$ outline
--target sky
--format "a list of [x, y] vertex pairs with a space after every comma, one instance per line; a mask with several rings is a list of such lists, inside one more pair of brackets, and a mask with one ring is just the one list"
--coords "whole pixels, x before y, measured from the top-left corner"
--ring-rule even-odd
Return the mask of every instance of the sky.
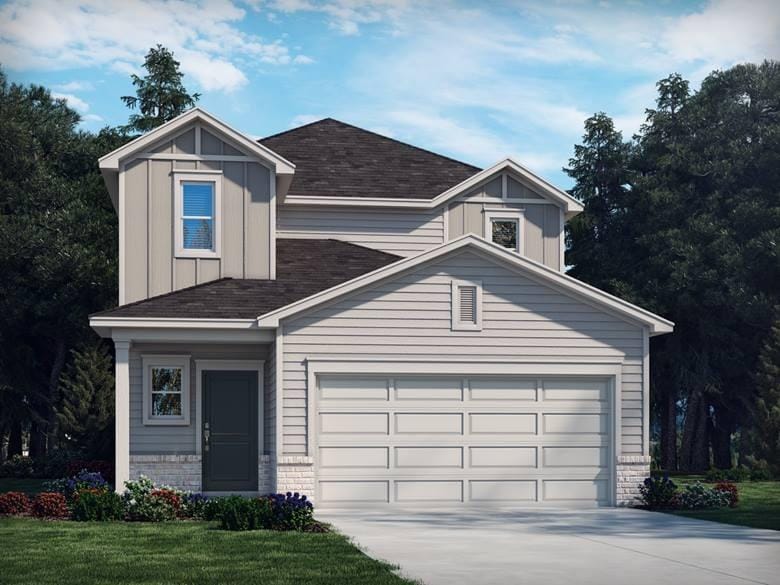
[[202, 93], [199, 105], [254, 139], [326, 117], [333, 117], [485, 168], [509, 155], [562, 188], [572, 185], [562, 170], [582, 136], [584, 119], [600, 110], [610, 115], [627, 138], [643, 123], [645, 108], [654, 106], [655, 82], [673, 72], [682, 73], [695, 89], [710, 71], [749, 61], [780, 58], [780, 0], [634, 1], [534, 0], [468, 2], [453, 0], [222, 0], [191, 2], [180, 0], [0, 0], [0, 63], [11, 81], [45, 85], [82, 115], [82, 128], [89, 130], [126, 123], [129, 112], [119, 97], [134, 94], [129, 74], [138, 73], [148, 48], [159, 43], [173, 50], [181, 65], [187, 89]]

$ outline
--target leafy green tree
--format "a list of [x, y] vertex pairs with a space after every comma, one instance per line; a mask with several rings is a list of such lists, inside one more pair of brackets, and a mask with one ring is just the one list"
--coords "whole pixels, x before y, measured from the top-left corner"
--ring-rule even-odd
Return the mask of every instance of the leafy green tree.
[[96, 163], [99, 157], [124, 143], [128, 138], [122, 133], [107, 128], [96, 135], [78, 130], [79, 116], [63, 100], [55, 99], [43, 86], [11, 84], [0, 70], [0, 275], [0, 385], [12, 388], [15, 395], [24, 397], [21, 403], [28, 411], [31, 455], [38, 455], [57, 444], [56, 399], [60, 376], [70, 350], [95, 336], [88, 326], [88, 314], [115, 305], [117, 274], [117, 220]]
[[128, 131], [147, 132], [174, 118], [194, 106], [200, 97], [199, 93], [189, 94], [182, 82], [184, 76], [179, 69], [180, 63], [174, 59], [174, 53], [159, 44], [155, 48], [151, 48], [147, 54], [143, 66], [148, 73], [142, 78], [133, 73], [132, 82], [136, 89], [136, 96], [125, 96], [121, 98], [126, 106], [140, 112], [130, 116], [128, 125], [123, 128]]
[[83, 449], [89, 457], [96, 458], [110, 457], [113, 433], [114, 407], [114, 386], [113, 361], [111, 356], [103, 343], [97, 342], [77, 350], [72, 350], [72, 362], [63, 373], [60, 382], [60, 397], [57, 416], [63, 444], [74, 450]]
[[[760, 460], [765, 460], [776, 472], [780, 471], [780, 316], [775, 322], [770, 333], [763, 346], [758, 361], [758, 367], [755, 377], [757, 395], [755, 407], [755, 425], [750, 434], [752, 439], [753, 457]], [[780, 315], [780, 305], [775, 312]]]

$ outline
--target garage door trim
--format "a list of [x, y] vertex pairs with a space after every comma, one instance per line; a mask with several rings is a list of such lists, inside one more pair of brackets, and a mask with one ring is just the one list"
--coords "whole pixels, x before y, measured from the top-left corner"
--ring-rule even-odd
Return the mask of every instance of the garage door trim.
[[495, 375], [585, 377], [599, 377], [609, 379], [609, 386], [611, 422], [608, 435], [609, 457], [609, 504], [614, 506], [616, 502], [616, 462], [621, 454], [621, 381], [622, 361], [597, 359], [557, 361], [549, 360], [488, 360], [474, 361], [377, 359], [365, 358], [352, 360], [319, 358], [307, 360], [307, 453], [313, 460], [314, 482], [318, 485], [319, 468], [318, 445], [318, 377], [325, 375], [340, 375], [349, 376], [370, 375], [377, 376], [432, 375], [491, 376]]

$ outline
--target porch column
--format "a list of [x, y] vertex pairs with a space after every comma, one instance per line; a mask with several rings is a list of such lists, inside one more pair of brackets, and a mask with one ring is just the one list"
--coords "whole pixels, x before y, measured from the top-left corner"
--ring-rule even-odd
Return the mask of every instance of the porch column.
[[124, 482], [129, 479], [129, 397], [130, 389], [129, 366], [129, 353], [130, 341], [115, 340], [115, 421], [115, 490], [119, 493], [124, 492]]

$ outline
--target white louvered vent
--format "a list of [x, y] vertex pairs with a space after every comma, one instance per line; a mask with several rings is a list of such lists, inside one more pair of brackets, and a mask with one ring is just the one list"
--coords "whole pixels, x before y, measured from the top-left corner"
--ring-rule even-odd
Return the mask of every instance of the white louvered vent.
[[451, 329], [458, 331], [480, 331], [482, 328], [482, 285], [481, 281], [463, 281], [453, 280], [451, 288], [452, 294], [451, 308], [452, 312]]
[[476, 325], [477, 321], [477, 291], [476, 286], [459, 286], [459, 319], [462, 324], [472, 324]]

